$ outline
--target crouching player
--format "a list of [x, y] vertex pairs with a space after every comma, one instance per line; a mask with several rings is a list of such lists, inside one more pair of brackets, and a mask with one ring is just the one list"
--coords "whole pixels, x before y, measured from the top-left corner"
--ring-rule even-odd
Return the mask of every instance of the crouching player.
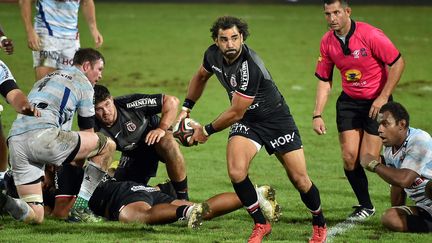
[[[56, 71], [35, 83], [28, 96], [29, 102], [35, 106], [41, 113], [41, 117], [19, 115], [12, 125], [8, 140], [10, 155], [11, 168], [19, 198], [15, 199], [0, 193], [0, 210], [4, 209], [16, 219], [29, 223], [43, 223], [44, 213], [41, 179], [44, 175], [44, 164], [52, 164], [56, 165], [69, 164], [76, 166], [82, 166], [84, 160], [89, 159], [89, 170], [98, 172], [107, 170], [115, 149], [115, 143], [101, 133], [93, 133], [94, 123], [93, 86], [101, 78], [104, 65], [104, 57], [97, 51], [91, 48], [78, 50], [73, 58], [74, 66], [67, 69]], [[85, 180], [81, 186], [89, 197], [100, 181], [94, 180]], [[71, 123], [76, 111], [78, 115], [78, 125], [81, 131], [70, 131]], [[92, 178], [91, 172], [88, 176]]]
[[[242, 204], [235, 192], [227, 192], [216, 195], [201, 203], [193, 203], [189, 201], [176, 199], [175, 192], [171, 195], [161, 191], [157, 188], [152, 187], [148, 187], [143, 184], [130, 181], [117, 181], [114, 179], [108, 179], [107, 181], [100, 183], [94, 192], [89, 202], [90, 209], [96, 214], [105, 217], [110, 220], [117, 220], [124, 223], [137, 222], [147, 224], [162, 224], [171, 223], [183, 219], [187, 220], [189, 228], [196, 228], [201, 225], [202, 220], [208, 220], [218, 216], [226, 214], [242, 207]], [[274, 191], [268, 186], [259, 186], [256, 190], [260, 206], [269, 221], [277, 221], [280, 216], [280, 209], [275, 199]]]
[[[407, 111], [401, 104], [394, 102], [389, 102], [381, 107], [378, 118], [379, 126], [378, 131], [385, 147], [383, 159], [379, 158], [366, 158], [361, 161], [362, 166], [370, 171], [374, 172], [391, 185], [391, 203], [392, 207], [385, 212], [381, 219], [384, 226], [391, 230], [401, 232], [432, 232], [432, 203], [431, 192], [432, 170], [432, 138], [428, 133], [422, 130], [409, 127], [409, 115]], [[406, 206], [405, 201], [407, 196], [413, 200], [415, 204], [414, 206]]]

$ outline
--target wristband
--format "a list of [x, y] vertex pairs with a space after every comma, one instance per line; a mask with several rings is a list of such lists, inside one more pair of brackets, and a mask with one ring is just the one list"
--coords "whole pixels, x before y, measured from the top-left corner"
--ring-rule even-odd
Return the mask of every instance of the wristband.
[[375, 171], [377, 167], [378, 166], [382, 164], [376, 160], [372, 160], [366, 167], [366, 169], [372, 172], [376, 172]]
[[206, 136], [209, 136], [214, 133], [217, 132], [214, 128], [210, 122], [209, 124], [208, 124], [203, 127], [203, 131]]
[[187, 98], [184, 100], [183, 107], [184, 107], [189, 109], [189, 113], [190, 112], [195, 104], [195, 103], [194, 101]]
[[313, 120], [317, 118], [322, 118], [322, 116], [320, 115], [316, 115], [312, 117]]

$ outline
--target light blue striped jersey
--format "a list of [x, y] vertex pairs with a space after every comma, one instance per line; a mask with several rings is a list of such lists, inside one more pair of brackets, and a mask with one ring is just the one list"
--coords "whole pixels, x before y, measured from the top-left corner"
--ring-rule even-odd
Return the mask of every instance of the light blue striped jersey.
[[4, 62], [0, 60], [0, 85], [4, 82], [8, 80], [12, 80], [16, 82], [14, 77], [13, 76], [11, 72], [7, 66]]
[[432, 179], [432, 138], [428, 133], [420, 129], [410, 127], [408, 131], [408, 136], [399, 150], [393, 153], [392, 147], [384, 147], [384, 156], [387, 166], [399, 169], [405, 168], [416, 172], [419, 176], [410, 188], [405, 188], [407, 195], [415, 202], [417, 206], [421, 206], [427, 210], [432, 214], [432, 200], [426, 198], [424, 192], [425, 186], [430, 179]]
[[74, 66], [63, 70], [58, 70], [52, 73], [35, 83], [28, 96], [29, 102], [35, 105], [41, 112], [41, 117], [26, 116], [19, 114], [13, 123], [9, 135], [10, 136], [21, 134], [31, 130], [55, 127], [64, 130], [70, 130], [75, 112], [82, 117], [92, 117], [95, 113], [93, 101], [94, 91], [90, 82], [81, 70]]
[[78, 35], [78, 12], [80, 4], [80, 0], [38, 0], [34, 3], [36, 4], [36, 11], [34, 27], [37, 34], [44, 34], [60, 38], [71, 39], [77, 39]]

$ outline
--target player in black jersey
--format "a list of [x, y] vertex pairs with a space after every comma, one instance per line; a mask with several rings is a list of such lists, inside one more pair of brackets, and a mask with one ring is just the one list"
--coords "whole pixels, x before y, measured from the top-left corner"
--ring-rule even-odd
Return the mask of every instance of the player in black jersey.
[[322, 212], [319, 191], [309, 178], [306, 169], [306, 164], [299, 132], [284, 98], [278, 89], [260, 57], [244, 43], [249, 34], [247, 23], [235, 17], [225, 16], [217, 19], [211, 28], [212, 38], [215, 42], [205, 52], [203, 62], [196, 74], [192, 77], [179, 119], [187, 116], [195, 103], [200, 97], [209, 78], [214, 74], [228, 93], [231, 105], [213, 121], [204, 126], [197, 124], [194, 128], [194, 134], [191, 138], [190, 143], [205, 143], [212, 134], [231, 126], [227, 148], [228, 172], [236, 193], [254, 220], [255, 226], [248, 242], [261, 242], [262, 238], [271, 233], [271, 224], [267, 222], [258, 206], [257, 197], [253, 185], [248, 176], [248, 169], [251, 161], [263, 145], [269, 154], [275, 154], [286, 170], [290, 180], [299, 192], [302, 200], [312, 214], [313, 234], [311, 242], [323, 242], [326, 237], [326, 223]]
[[[116, 142], [116, 149], [122, 152], [119, 165], [114, 176], [118, 180], [123, 181], [127, 180], [147, 184], [151, 177], [155, 177], [159, 161], [165, 162], [168, 175], [176, 191], [178, 199], [188, 199], [186, 170], [185, 161], [177, 143], [174, 139], [171, 132], [167, 131], [175, 119], [178, 109], [179, 100], [176, 97], [164, 94], [134, 94], [113, 98], [107, 88], [101, 85], [94, 86], [95, 94], [96, 129], [110, 137]], [[160, 112], [162, 117], [157, 116]]]

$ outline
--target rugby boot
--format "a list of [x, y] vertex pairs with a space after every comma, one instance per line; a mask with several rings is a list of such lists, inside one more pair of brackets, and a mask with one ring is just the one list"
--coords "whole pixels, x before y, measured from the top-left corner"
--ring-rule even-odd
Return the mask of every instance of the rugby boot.
[[205, 202], [201, 203], [195, 203], [192, 207], [190, 213], [187, 214], [186, 217], [188, 228], [195, 229], [202, 225], [202, 221], [204, 216], [209, 213], [210, 209], [209, 210], [209, 205]]
[[101, 217], [94, 214], [90, 209], [86, 208], [72, 208], [70, 212], [70, 214], [67, 220], [67, 222], [78, 223], [78, 222], [89, 223], [94, 223], [103, 222], [104, 220], [105, 219]]
[[268, 185], [265, 185], [261, 186], [255, 186], [258, 198], [258, 202], [260, 206], [260, 208], [264, 215], [267, 220], [271, 222], [278, 222], [281, 216], [281, 208], [279, 204], [277, 202], [275, 197], [276, 193], [275, 189]]
[[313, 225], [313, 231], [312, 236], [309, 240], [309, 243], [323, 243], [326, 241], [327, 235], [327, 228], [325, 224], [323, 227], [317, 225]]
[[353, 206], [354, 210], [355, 209], [352, 214], [348, 217], [348, 220], [355, 221], [363, 221], [368, 219], [375, 214], [375, 208], [369, 209], [360, 205], [356, 205], [358, 206]]
[[271, 233], [271, 227], [270, 223], [266, 222], [266, 224], [261, 224], [257, 223], [255, 224], [251, 235], [248, 240], [248, 243], [261, 243], [263, 238]]

